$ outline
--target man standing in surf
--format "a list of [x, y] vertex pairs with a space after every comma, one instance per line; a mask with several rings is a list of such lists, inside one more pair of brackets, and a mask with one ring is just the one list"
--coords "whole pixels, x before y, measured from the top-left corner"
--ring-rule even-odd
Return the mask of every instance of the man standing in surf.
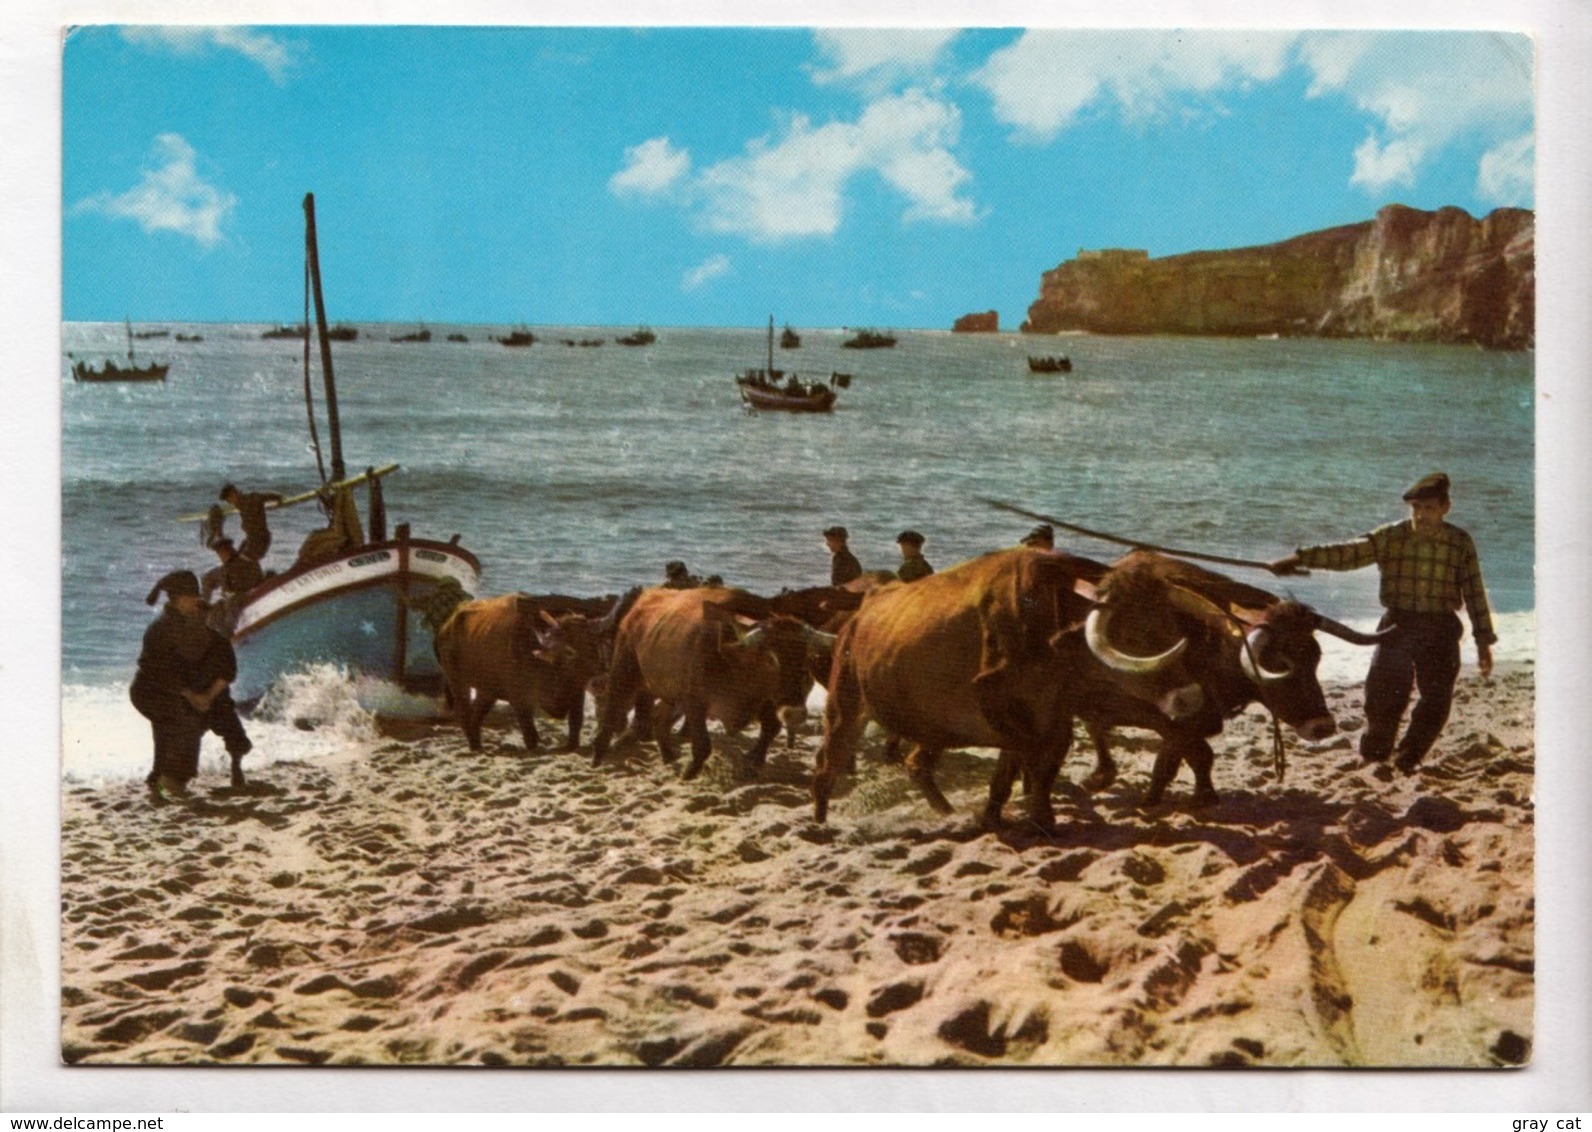
[[1380, 600], [1386, 611], [1378, 627], [1397, 629], [1375, 649], [1365, 683], [1366, 729], [1360, 740], [1360, 753], [1367, 762], [1384, 763], [1395, 750], [1395, 739], [1413, 688], [1420, 692], [1407, 729], [1397, 744], [1396, 766], [1405, 773], [1414, 773], [1446, 723], [1461, 662], [1459, 646], [1464, 629], [1456, 611], [1465, 606], [1476, 643], [1479, 670], [1485, 678], [1492, 670], [1491, 647], [1496, 640], [1476, 550], [1469, 533], [1445, 521], [1451, 506], [1449, 477], [1437, 472], [1421, 478], [1402, 495], [1410, 509], [1410, 519], [1382, 526], [1355, 540], [1300, 549], [1268, 565], [1273, 573], [1282, 576], [1297, 573], [1301, 567], [1351, 571], [1374, 563], [1380, 571]]

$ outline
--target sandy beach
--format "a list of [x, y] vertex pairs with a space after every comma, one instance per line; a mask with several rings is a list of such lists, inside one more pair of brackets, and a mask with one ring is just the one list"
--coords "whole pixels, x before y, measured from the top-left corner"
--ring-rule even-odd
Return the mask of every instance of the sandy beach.
[[204, 775], [189, 805], [152, 806], [141, 783], [65, 787], [62, 837], [62, 1058], [66, 1063], [595, 1066], [842, 1065], [1513, 1066], [1530, 1060], [1533, 1031], [1533, 667], [1512, 662], [1485, 684], [1467, 669], [1444, 736], [1417, 777], [1362, 765], [1354, 747], [1362, 721], [1359, 685], [1327, 689], [1341, 732], [1318, 745], [1289, 736], [1286, 781], [1276, 781], [1268, 716], [1252, 707], [1215, 742], [1220, 805], [1195, 811], [1186, 768], [1157, 810], [1139, 809], [1155, 740], [1119, 732], [1120, 780], [1093, 797], [1079, 787], [1093, 761], [1081, 737], [1062, 772], [1053, 838], [1022, 829], [1020, 797], [999, 834], [977, 828], [992, 760], [987, 751], [947, 755], [940, 779], [957, 812], [936, 816], [870, 735], [855, 776], [840, 788], [825, 827], [813, 824], [808, 792], [818, 721], [793, 749], [777, 742], [760, 782], [743, 782], [738, 757], [751, 738], [721, 736], [700, 779], [687, 783], [647, 745], [623, 750], [597, 770], [582, 753], [525, 752], [506, 715], [490, 720], [485, 754], [470, 755], [458, 727], [442, 722], [387, 736], [372, 754], [263, 766], [242, 793]]

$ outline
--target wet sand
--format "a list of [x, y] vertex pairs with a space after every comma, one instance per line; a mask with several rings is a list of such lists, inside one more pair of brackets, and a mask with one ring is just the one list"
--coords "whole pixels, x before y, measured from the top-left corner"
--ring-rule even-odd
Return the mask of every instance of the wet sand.
[[152, 807], [141, 784], [68, 788], [63, 799], [62, 1059], [73, 1064], [849, 1065], [1508, 1066], [1529, 1060], [1533, 1030], [1533, 670], [1502, 665], [1489, 685], [1465, 674], [1444, 736], [1417, 777], [1359, 762], [1360, 688], [1328, 688], [1341, 733], [1318, 745], [1289, 736], [1286, 782], [1275, 781], [1268, 717], [1251, 708], [1216, 741], [1218, 805], [1194, 810], [1186, 768], [1156, 810], [1139, 809], [1155, 740], [1119, 732], [1119, 781], [1095, 796], [1079, 787], [1093, 760], [1078, 741], [1058, 783], [1054, 837], [1023, 829], [1018, 796], [999, 835], [977, 828], [992, 760], [984, 752], [946, 755], [940, 781], [957, 812], [933, 814], [873, 734], [823, 826], [813, 824], [808, 793], [817, 721], [793, 750], [777, 742], [760, 782], [744, 783], [736, 768], [750, 737], [722, 737], [699, 780], [687, 783], [647, 745], [617, 752], [599, 769], [583, 753], [526, 752], [504, 716], [475, 756], [452, 725], [387, 738], [373, 755], [266, 766], [240, 794], [218, 777], [197, 779], [192, 803]]

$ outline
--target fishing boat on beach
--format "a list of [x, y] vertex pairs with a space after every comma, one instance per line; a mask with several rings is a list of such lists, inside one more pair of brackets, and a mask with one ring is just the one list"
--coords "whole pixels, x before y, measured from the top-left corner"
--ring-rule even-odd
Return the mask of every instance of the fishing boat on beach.
[[125, 367], [109, 359], [100, 367], [91, 366], [84, 362], [74, 360], [72, 371], [74, 381], [85, 382], [164, 382], [169, 369], [169, 363], [149, 363], [141, 366], [137, 363], [133, 345], [134, 336], [129, 319], [127, 320], [128, 363]]
[[849, 375], [831, 374], [829, 382], [806, 382], [773, 366], [774, 319], [769, 320], [766, 366], [761, 369], [749, 369], [735, 378], [744, 405], [752, 409], [803, 412], [832, 412], [837, 396], [836, 389], [849, 384]]
[[[329, 515], [328, 528], [311, 533], [294, 565], [247, 593], [237, 609], [232, 638], [239, 666], [232, 694], [241, 705], [253, 706], [279, 677], [318, 664], [334, 664], [353, 674], [375, 679], [424, 700], [383, 703], [378, 710], [391, 714], [432, 714], [443, 685], [430, 634], [419, 610], [440, 584], [456, 583], [467, 596], [476, 592], [481, 568], [477, 557], [459, 545], [457, 533], [446, 541], [412, 537], [408, 523], [397, 524], [390, 533], [381, 480], [400, 468], [394, 463], [349, 476], [345, 469], [332, 358], [319, 269], [313, 193], [305, 201], [307, 284], [313, 291], [331, 467], [322, 461], [308, 358], [305, 363], [305, 393], [309, 408], [309, 430], [321, 482], [319, 487], [282, 500], [277, 508], [317, 499]], [[365, 528], [353, 495], [358, 485], [367, 488]]]
[[1072, 371], [1072, 364], [1069, 356], [1064, 355], [1054, 356], [1038, 356], [1028, 355], [1027, 360], [1028, 369], [1032, 373], [1067, 373]]

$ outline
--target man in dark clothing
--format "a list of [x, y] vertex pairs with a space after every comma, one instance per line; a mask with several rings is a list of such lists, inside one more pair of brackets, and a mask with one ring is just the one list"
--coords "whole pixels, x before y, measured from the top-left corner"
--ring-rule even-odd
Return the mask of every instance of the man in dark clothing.
[[239, 552], [257, 563], [261, 562], [269, 548], [272, 537], [269, 530], [265, 512], [267, 503], [281, 504], [283, 496], [276, 492], [245, 493], [229, 482], [222, 487], [219, 496], [220, 500], [231, 505], [238, 511], [244, 536], [244, 540]]
[[836, 525], [826, 529], [823, 533], [824, 540], [831, 554], [831, 585], [838, 587], [861, 576], [862, 570], [860, 563], [848, 546], [848, 532], [845, 527]]
[[1496, 640], [1475, 546], [1469, 533], [1444, 521], [1451, 505], [1449, 476], [1438, 472], [1422, 478], [1402, 495], [1412, 512], [1409, 520], [1388, 524], [1349, 542], [1303, 548], [1269, 565], [1274, 573], [1287, 576], [1302, 567], [1348, 571], [1375, 563], [1380, 571], [1380, 601], [1387, 611], [1379, 626], [1397, 630], [1375, 648], [1365, 684], [1366, 729], [1359, 744], [1362, 757], [1369, 762], [1385, 762], [1395, 750], [1394, 742], [1413, 687], [1420, 692], [1406, 732], [1397, 745], [1397, 767], [1413, 774], [1441, 731], [1450, 711], [1454, 685], [1461, 667], [1460, 643], [1464, 628], [1455, 610], [1466, 607], [1476, 645], [1480, 673], [1490, 675], [1492, 664], [1491, 646]]
[[701, 579], [690, 573], [684, 561], [674, 560], [666, 564], [666, 578], [663, 584], [663, 588], [680, 589], [696, 588], [702, 585]]
[[897, 572], [898, 578], [906, 583], [934, 574], [934, 569], [923, 556], [921, 549], [925, 541], [924, 536], [911, 529], [901, 532], [896, 541], [901, 551], [902, 563]]
[[[257, 561], [238, 553], [231, 538], [221, 537], [210, 543], [219, 560], [218, 564], [201, 577], [201, 597], [209, 604], [208, 623], [217, 632], [230, 637], [234, 627], [242, 597], [263, 581], [263, 573]], [[219, 590], [219, 600], [212, 600]]]
[[129, 695], [136, 709], [151, 722], [154, 742], [154, 763], [147, 782], [156, 801], [187, 798], [187, 782], [197, 773], [200, 742], [206, 730], [213, 730], [224, 738], [232, 758], [234, 787], [242, 786], [241, 758], [252, 747], [238, 720], [227, 688], [236, 675], [236, 659], [229, 641], [208, 626], [198, 580], [191, 571], [174, 571], [160, 580], [145, 599], [152, 606], [164, 591], [168, 600], [163, 612], [147, 629]]
[[1049, 524], [1040, 524], [1032, 529], [1021, 541], [1022, 545], [1032, 548], [1044, 550], [1054, 550], [1054, 534], [1053, 527]]

